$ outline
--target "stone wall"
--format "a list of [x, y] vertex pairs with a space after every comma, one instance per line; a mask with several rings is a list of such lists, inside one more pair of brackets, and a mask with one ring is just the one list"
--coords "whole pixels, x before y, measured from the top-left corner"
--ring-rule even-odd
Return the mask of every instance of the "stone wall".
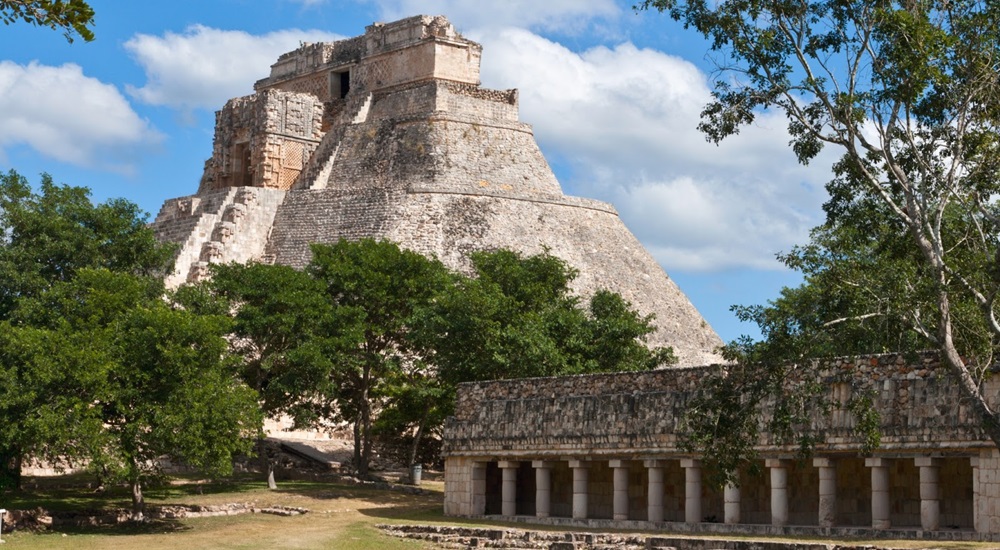
[[[540, 456], [586, 454], [594, 456], [669, 452], [682, 453], [677, 436], [687, 404], [699, 388], [701, 379], [718, 366], [647, 372], [518, 380], [465, 384], [460, 387], [455, 414], [446, 425], [444, 454], [498, 456], [536, 454]], [[991, 446], [948, 373], [932, 356], [925, 356], [913, 364], [896, 355], [828, 360], [820, 366], [834, 395], [846, 406], [851, 394], [873, 392], [874, 407], [880, 414], [883, 448], [915, 451], [987, 448]], [[825, 437], [818, 450], [857, 453], [861, 448], [861, 440], [855, 432], [853, 415], [844, 408], [831, 415], [816, 412], [811, 428]], [[765, 436], [759, 444], [762, 450], [782, 451]], [[1000, 388], [996, 379], [987, 382], [989, 388]], [[987, 390], [987, 395], [996, 400], [997, 390]]]
[[323, 105], [312, 95], [271, 90], [263, 93], [231, 100], [216, 115], [216, 129], [212, 156], [207, 162], [198, 192], [206, 192], [230, 187], [249, 186], [288, 190], [296, 180], [320, 142]]

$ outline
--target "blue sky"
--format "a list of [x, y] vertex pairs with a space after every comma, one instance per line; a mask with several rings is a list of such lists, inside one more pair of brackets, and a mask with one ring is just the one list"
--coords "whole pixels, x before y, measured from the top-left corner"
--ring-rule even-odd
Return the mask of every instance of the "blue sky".
[[446, 15], [465, 36], [483, 43], [483, 86], [520, 89], [521, 119], [534, 126], [536, 138], [567, 193], [614, 203], [622, 218], [726, 342], [756, 330], [735, 320], [729, 305], [762, 303], [775, 297], [782, 286], [798, 284], [799, 277], [778, 265], [774, 255], [806, 241], [809, 229], [820, 222], [831, 160], [823, 155], [806, 168], [796, 164], [782, 118], [767, 115], [722, 146], [710, 145], [696, 129], [699, 113], [708, 99], [715, 64], [703, 40], [659, 14], [632, 12], [632, 0], [178, 0], [171, 2], [121, 2], [94, 0], [96, 41], [67, 43], [60, 33], [21, 24], [5, 27], [0, 35], [0, 170], [14, 169], [37, 182], [37, 173], [48, 172], [59, 182], [90, 187], [96, 200], [125, 196], [154, 216], [165, 199], [194, 193], [211, 148], [215, 112], [230, 98], [251, 93], [253, 81], [265, 77], [277, 56], [304, 41], [332, 40], [362, 34], [366, 25], [417, 14]]

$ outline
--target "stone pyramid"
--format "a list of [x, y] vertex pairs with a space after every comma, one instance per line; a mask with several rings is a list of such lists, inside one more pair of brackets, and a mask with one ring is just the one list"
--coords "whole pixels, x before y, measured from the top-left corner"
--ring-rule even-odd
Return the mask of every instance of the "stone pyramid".
[[655, 313], [658, 330], [652, 341], [673, 346], [682, 366], [718, 362], [715, 350], [722, 342], [686, 297], [620, 220], [613, 206], [593, 200], [566, 196], [537, 146], [531, 128], [518, 120], [518, 90], [490, 90], [479, 87], [480, 45], [462, 37], [444, 17], [417, 16], [392, 23], [370, 25], [363, 36], [332, 43], [308, 43], [279, 57], [268, 77], [257, 82], [252, 95], [231, 100], [217, 113], [214, 146], [196, 194], [166, 201], [153, 224], [159, 238], [181, 244], [175, 272], [167, 280], [169, 287], [201, 279], [211, 262], [260, 261], [303, 267], [310, 259], [309, 243], [368, 237], [395, 241], [404, 247], [438, 257], [453, 269], [467, 270], [469, 251], [505, 247], [533, 255], [547, 248], [580, 271], [573, 290], [585, 296], [601, 287], [620, 293], [643, 313]]

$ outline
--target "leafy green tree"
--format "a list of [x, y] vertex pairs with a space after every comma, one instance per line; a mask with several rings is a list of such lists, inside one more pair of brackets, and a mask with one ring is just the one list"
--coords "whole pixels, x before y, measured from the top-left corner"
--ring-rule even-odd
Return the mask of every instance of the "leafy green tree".
[[[25, 319], [12, 317], [20, 301], [36, 298], [54, 285], [72, 280], [78, 271], [85, 268], [105, 268], [112, 271], [161, 278], [172, 265], [172, 249], [157, 242], [138, 207], [128, 201], [114, 200], [94, 206], [86, 189], [55, 184], [48, 175], [43, 175], [37, 192], [23, 176], [12, 170], [0, 176], [0, 320], [12, 328], [27, 328], [31, 326]], [[37, 430], [18, 430], [18, 424], [7, 422], [0, 427], [4, 434], [0, 439], [0, 486], [19, 486], [21, 461], [26, 451], [44, 455], [54, 432], [47, 435]], [[60, 389], [52, 381], [57, 364], [50, 361], [37, 373], [14, 376], [4, 381], [9, 390], [6, 394], [9, 417], [25, 419], [37, 397]], [[0, 368], [8, 372], [16, 371], [22, 367], [9, 347], [6, 355], [0, 355]], [[66, 358], [71, 363], [83, 358]]]
[[[225, 338], [231, 321], [225, 316], [198, 315], [165, 302], [161, 280], [102, 270], [81, 269], [71, 281], [57, 283], [36, 298], [22, 301], [13, 318], [22, 322], [11, 327], [0, 353], [12, 353], [21, 361], [14, 374], [31, 394], [31, 408], [19, 424], [30, 426], [51, 455], [84, 461], [107, 481], [125, 481], [132, 487], [133, 520], [143, 520], [143, 485], [159, 474], [159, 459], [166, 456], [212, 475], [231, 473], [233, 454], [249, 451], [262, 422], [255, 392], [237, 379], [227, 359]], [[8, 402], [5, 397], [0, 403], [6, 419]], [[23, 413], [17, 400], [15, 413]]]
[[74, 33], [89, 42], [95, 39], [91, 28], [94, 24], [94, 11], [87, 2], [80, 0], [0, 0], [0, 18], [6, 26], [16, 22], [23, 22], [37, 26], [49, 27], [54, 30], [61, 29], [68, 42], [72, 43]]
[[[263, 413], [267, 416], [288, 413], [300, 427], [314, 425], [326, 414], [324, 396], [330, 392], [331, 349], [336, 349], [338, 339], [357, 340], [349, 333], [357, 324], [340, 322], [322, 284], [307, 273], [286, 266], [253, 263], [249, 264], [218, 264], [212, 266], [212, 278], [199, 286], [180, 289], [181, 300], [194, 310], [232, 315], [233, 321], [229, 340], [230, 350], [238, 362], [237, 369], [242, 380], [258, 393]], [[262, 437], [258, 446], [259, 456], [265, 464], [269, 488], [276, 489], [273, 457], [268, 456]]]
[[597, 291], [584, 308], [569, 287], [577, 272], [562, 260], [547, 253], [526, 257], [509, 250], [472, 253], [474, 276], [462, 280], [435, 302], [434, 316], [427, 321], [426, 330], [437, 340], [433, 359], [443, 379], [452, 384], [468, 381], [619, 371], [647, 370], [675, 361], [670, 348], [648, 348], [644, 340], [654, 331], [652, 316], [641, 317], [619, 295], [606, 291]]
[[341, 338], [334, 361], [335, 398], [339, 414], [355, 426], [355, 462], [359, 475], [367, 476], [372, 453], [375, 407], [385, 397], [386, 383], [404, 369], [418, 368], [429, 351], [426, 345], [410, 337], [414, 321], [450, 283], [452, 276], [440, 261], [400, 248], [392, 242], [364, 239], [356, 242], [343, 240], [333, 245], [312, 245], [313, 258], [307, 271], [323, 285], [328, 299], [343, 320]]
[[730, 350], [760, 377], [772, 379], [776, 399], [795, 399], [797, 394], [783, 391], [766, 369], [781, 369], [773, 361], [794, 361], [809, 352], [853, 347], [846, 336], [876, 327], [857, 342], [873, 351], [898, 345], [936, 348], [993, 441], [1000, 446], [1000, 420], [981, 392], [984, 367], [992, 362], [1000, 329], [995, 304], [1000, 288], [997, 240], [1000, 230], [997, 202], [1000, 160], [1000, 78], [995, 68], [1000, 48], [1000, 4], [970, 0], [864, 1], [858, 0], [766, 1], [645, 0], [639, 9], [659, 9], [706, 36], [726, 59], [700, 127], [713, 142], [736, 133], [766, 108], [787, 115], [793, 150], [803, 164], [827, 147], [835, 147], [842, 155], [828, 188], [827, 223], [813, 234], [813, 242], [784, 258], [807, 275], [805, 287], [787, 291], [770, 307], [738, 310], [741, 315], [762, 322], [767, 343], [758, 347], [740, 341]]

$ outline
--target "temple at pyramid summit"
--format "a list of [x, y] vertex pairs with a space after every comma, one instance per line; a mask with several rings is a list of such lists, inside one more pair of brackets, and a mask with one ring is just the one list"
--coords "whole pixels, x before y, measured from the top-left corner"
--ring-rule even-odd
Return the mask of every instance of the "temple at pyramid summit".
[[362, 36], [331, 43], [308, 43], [283, 55], [271, 66], [270, 75], [254, 84], [254, 94], [230, 100], [217, 114], [213, 149], [196, 194], [166, 201], [153, 224], [159, 238], [181, 244], [174, 273], [166, 279], [170, 287], [205, 277], [209, 263], [259, 261], [302, 267], [310, 261], [310, 244], [362, 238], [388, 239], [414, 251], [435, 255], [453, 269], [467, 269], [469, 251], [505, 248], [531, 255], [547, 249], [580, 271], [573, 290], [584, 296], [602, 287], [618, 292], [643, 314], [654, 313], [658, 329], [651, 342], [672, 346], [682, 366], [718, 362], [715, 351], [722, 341], [686, 297], [624, 225], [611, 204], [565, 195], [538, 147], [530, 126], [518, 120], [518, 91], [482, 89], [479, 78], [481, 45], [462, 37], [444, 17], [418, 16], [387, 24], [373, 23]]

